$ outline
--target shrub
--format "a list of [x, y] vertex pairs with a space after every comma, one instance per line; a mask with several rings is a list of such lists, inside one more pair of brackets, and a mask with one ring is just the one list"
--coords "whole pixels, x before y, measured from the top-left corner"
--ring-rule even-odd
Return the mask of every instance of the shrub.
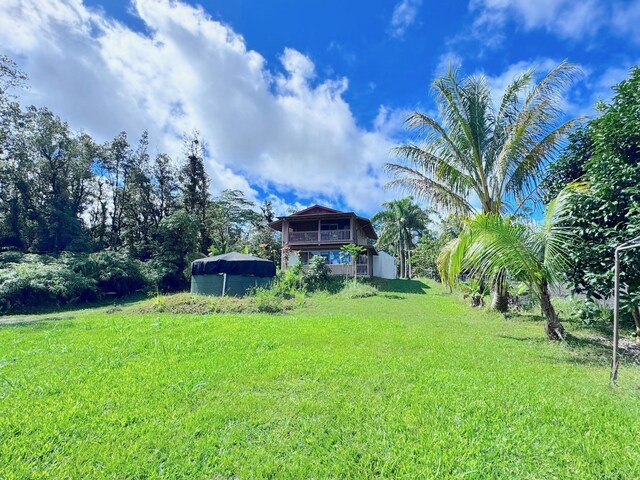
[[568, 314], [570, 320], [580, 323], [586, 326], [603, 325], [611, 325], [613, 322], [613, 312], [611, 308], [604, 304], [591, 300], [579, 300], [574, 302]]
[[351, 299], [359, 298], [363, 298], [377, 296], [379, 292], [377, 288], [372, 285], [360, 282], [360, 281], [355, 280], [353, 281], [346, 282], [343, 288], [339, 294], [340, 296]]
[[118, 252], [105, 251], [89, 254], [62, 253], [59, 257], [31, 254], [22, 254], [18, 252], [5, 252], [0, 255], [0, 312], [15, 312], [21, 310], [97, 300], [108, 293], [123, 296], [145, 288], [148, 282], [141, 262]]
[[283, 307], [285, 300], [281, 295], [279, 295], [277, 290], [269, 288], [256, 288], [253, 293], [253, 297], [257, 311], [267, 313], [276, 313], [281, 312], [285, 309]]
[[46, 306], [58, 306], [63, 304], [95, 300], [97, 296], [95, 280], [80, 275], [61, 262], [49, 263], [34, 261], [31, 257], [28, 262], [6, 264], [0, 271], [0, 311], [9, 312]]
[[0, 253], [0, 268], [4, 268], [6, 264], [7, 265], [11, 263], [21, 263], [23, 259], [24, 255], [22, 252], [14, 251], [5, 251]]
[[310, 291], [320, 290], [321, 289], [326, 288], [329, 278], [329, 271], [325, 263], [324, 257], [314, 255], [311, 259], [303, 276], [306, 289]]
[[142, 264], [139, 260], [131, 258], [122, 253], [111, 251], [104, 251], [85, 255], [79, 255], [65, 254], [61, 255], [61, 260], [78, 273], [96, 281], [99, 295], [112, 294], [119, 296], [127, 295], [143, 289], [150, 283]]
[[272, 289], [276, 290], [280, 295], [290, 296], [294, 296], [297, 294], [306, 290], [303, 274], [303, 267], [301, 263], [296, 264], [283, 271], [280, 271], [273, 282]]

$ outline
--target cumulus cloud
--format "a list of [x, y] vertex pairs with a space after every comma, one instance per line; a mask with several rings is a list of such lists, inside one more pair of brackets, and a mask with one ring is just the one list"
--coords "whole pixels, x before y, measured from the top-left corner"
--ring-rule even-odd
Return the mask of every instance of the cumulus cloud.
[[403, 0], [395, 5], [389, 27], [389, 32], [391, 36], [398, 38], [403, 37], [409, 27], [415, 23], [419, 8], [421, 6], [422, 0]]
[[47, 105], [77, 128], [82, 128], [103, 141], [112, 138], [118, 131], [125, 130], [134, 136], [147, 128], [158, 149], [179, 155], [182, 133], [198, 128], [209, 144], [208, 169], [215, 192], [225, 188], [240, 188], [251, 196], [256, 195], [255, 186], [271, 193], [292, 192], [301, 199], [320, 198], [355, 209], [370, 211], [388, 196], [383, 187], [386, 180], [380, 167], [387, 159], [393, 143], [390, 126], [379, 120], [369, 130], [358, 124], [343, 95], [348, 86], [347, 78], [318, 79], [313, 60], [295, 49], [285, 48], [280, 58], [281, 70], [275, 69], [257, 52], [248, 48], [243, 37], [227, 25], [213, 19], [201, 8], [170, 0], [134, 0], [131, 10], [145, 27], [138, 31], [84, 5], [81, 0], [4, 0], [0, 5], [0, 51], [15, 56], [29, 75], [32, 87], [25, 100], [40, 105]]
[[[477, 32], [492, 37], [500, 34], [495, 31], [511, 20], [522, 26], [525, 30], [544, 29], [561, 37], [576, 40], [594, 36], [603, 26], [615, 26], [617, 22], [622, 22], [629, 33], [634, 33], [636, 23], [629, 22], [629, 18], [635, 15], [636, 19], [640, 16], [640, 1], [636, 0], [624, 7], [618, 2], [611, 2], [607, 0], [585, 0], [581, 1], [569, 0], [471, 0], [469, 6], [477, 15], [474, 26]], [[627, 35], [624, 29], [614, 28], [612, 33], [622, 35]]]

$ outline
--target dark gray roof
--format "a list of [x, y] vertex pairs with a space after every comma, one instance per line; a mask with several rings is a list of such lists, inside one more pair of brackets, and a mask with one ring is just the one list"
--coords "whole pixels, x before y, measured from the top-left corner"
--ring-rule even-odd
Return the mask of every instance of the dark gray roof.
[[275, 265], [273, 261], [249, 255], [236, 252], [207, 257], [193, 261], [191, 265], [191, 271], [192, 275], [201, 275], [227, 273], [233, 275], [253, 275], [259, 277], [271, 277], [275, 276]]

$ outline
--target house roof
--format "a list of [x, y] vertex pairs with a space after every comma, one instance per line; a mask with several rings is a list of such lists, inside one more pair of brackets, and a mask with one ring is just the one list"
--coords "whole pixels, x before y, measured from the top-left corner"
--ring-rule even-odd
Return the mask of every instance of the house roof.
[[328, 214], [326, 213], [332, 214], [336, 213], [341, 214], [346, 213], [334, 209], [316, 204], [312, 206], [294, 213], [289, 216], [301, 216], [323, 214]]
[[359, 225], [367, 234], [371, 238], [378, 239], [377, 235], [369, 219], [359, 216], [354, 212], [344, 212], [316, 204], [287, 216], [280, 217], [269, 225], [273, 230], [280, 231], [282, 230], [282, 221], [285, 219], [305, 219], [314, 220], [326, 218], [330, 218], [334, 216], [340, 216], [355, 217], [359, 224]]

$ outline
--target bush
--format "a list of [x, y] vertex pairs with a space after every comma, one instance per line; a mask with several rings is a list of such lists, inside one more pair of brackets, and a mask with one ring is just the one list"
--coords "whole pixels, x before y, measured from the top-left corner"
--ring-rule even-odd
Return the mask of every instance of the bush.
[[591, 300], [579, 300], [574, 302], [568, 313], [569, 319], [587, 326], [602, 325], [611, 325], [613, 322], [613, 312], [611, 308], [604, 304]]
[[282, 296], [278, 294], [277, 290], [269, 288], [256, 288], [253, 293], [253, 297], [257, 311], [267, 313], [276, 313], [281, 312], [285, 309], [283, 307], [285, 300]]
[[16, 312], [22, 310], [32, 310], [40, 307], [59, 306], [71, 303], [94, 301], [108, 294], [123, 296], [145, 288], [148, 282], [142, 263], [121, 253], [109, 251], [88, 254], [63, 253], [59, 257], [13, 252], [3, 252], [0, 256], [0, 312]]
[[301, 263], [293, 265], [287, 269], [278, 273], [272, 285], [272, 289], [276, 291], [278, 294], [288, 296], [294, 296], [299, 293], [306, 291], [304, 278], [303, 275], [303, 267]]
[[340, 292], [339, 295], [346, 298], [352, 299], [359, 298], [363, 298], [377, 296], [379, 292], [377, 288], [372, 285], [368, 284], [356, 280], [352, 281], [346, 282], [343, 288]]
[[118, 296], [124, 296], [146, 288], [150, 281], [142, 264], [139, 260], [131, 258], [122, 253], [111, 251], [104, 251], [85, 255], [79, 255], [65, 254], [61, 255], [61, 260], [78, 273], [96, 281], [99, 296], [106, 294], [114, 294]]
[[326, 288], [329, 278], [329, 271], [325, 263], [324, 257], [314, 255], [311, 259], [303, 276], [306, 289], [310, 291], [320, 290], [321, 289]]
[[27, 262], [5, 264], [0, 270], [0, 312], [12, 312], [46, 306], [57, 306], [67, 303], [85, 302], [95, 300], [97, 296], [96, 284], [94, 280], [78, 274], [62, 262], [51, 263], [39, 262], [30, 257]]

